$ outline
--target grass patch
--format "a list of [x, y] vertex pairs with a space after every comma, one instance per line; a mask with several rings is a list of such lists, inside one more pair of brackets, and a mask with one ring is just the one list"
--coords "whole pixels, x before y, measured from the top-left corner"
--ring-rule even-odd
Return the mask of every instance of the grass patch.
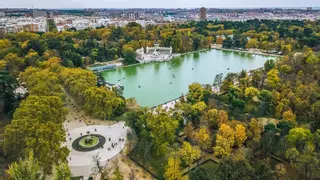
[[79, 141], [79, 145], [83, 147], [84, 148], [90, 148], [97, 145], [99, 142], [99, 138], [94, 136], [90, 136], [89, 140], [88, 137], [88, 136], [83, 138]]

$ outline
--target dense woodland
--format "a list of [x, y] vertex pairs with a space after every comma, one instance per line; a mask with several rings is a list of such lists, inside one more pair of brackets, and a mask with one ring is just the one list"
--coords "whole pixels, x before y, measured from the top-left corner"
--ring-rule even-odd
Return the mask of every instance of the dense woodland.
[[[7, 172], [8, 179], [39, 179], [52, 174], [59, 179], [70, 179], [70, 171], [65, 163], [69, 150], [61, 145], [66, 139], [62, 124], [66, 118], [67, 111], [65, 105], [68, 95], [90, 116], [101, 119], [110, 120], [121, 117], [131, 127], [138, 138], [138, 142], [130, 155], [159, 177], [171, 180], [181, 179], [183, 169], [190, 167], [209, 156], [220, 163], [202, 164], [188, 173], [190, 180], [224, 179], [295, 179], [291, 177], [306, 179], [319, 179], [320, 156], [320, 56], [318, 52], [320, 45], [320, 21], [287, 21], [253, 20], [245, 22], [193, 22], [142, 27], [135, 23], [130, 23], [125, 27], [106, 27], [77, 31], [73, 29], [57, 33], [53, 24], [50, 25], [50, 32], [44, 33], [21, 32], [14, 34], [8, 34], [0, 40], [0, 94], [3, 106], [3, 113], [8, 115], [9, 121], [2, 121], [0, 135], [0, 164], [11, 164]], [[275, 60], [268, 60], [261, 69], [227, 74], [223, 81], [219, 75], [213, 81], [213, 85], [221, 88], [219, 93], [212, 92], [212, 85], [202, 85], [195, 83], [189, 86], [189, 93], [181, 97], [175, 108], [169, 110], [144, 108], [137, 106], [134, 99], [126, 100], [110, 90], [97, 86], [97, 77], [85, 67], [96, 62], [110, 61], [122, 57], [125, 65], [135, 63], [135, 49], [152, 45], [156, 40], [162, 46], [172, 46], [174, 52], [183, 53], [207, 48], [214, 43], [221, 44], [226, 48], [238, 48], [247, 49], [256, 48], [268, 51], [281, 52], [286, 55]], [[22, 83], [27, 87], [29, 92], [27, 97], [15, 97], [13, 90]]]

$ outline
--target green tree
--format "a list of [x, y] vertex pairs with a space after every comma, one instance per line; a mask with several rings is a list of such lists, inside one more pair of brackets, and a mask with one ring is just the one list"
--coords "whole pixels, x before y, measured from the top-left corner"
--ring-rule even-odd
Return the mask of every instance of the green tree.
[[258, 98], [260, 101], [260, 107], [259, 107], [261, 114], [265, 115], [269, 115], [273, 113], [274, 112], [274, 108], [272, 92], [271, 92], [267, 90], [263, 90], [258, 94]]
[[65, 119], [66, 111], [63, 103], [60, 98], [53, 96], [29, 96], [26, 100], [22, 102], [14, 114], [14, 117], [11, 123], [6, 127], [4, 135], [3, 149], [6, 155], [13, 159], [17, 158], [21, 153], [28, 151], [33, 151], [43, 170], [45, 175], [50, 174], [54, 164], [65, 161], [69, 151], [67, 148], [62, 146], [62, 144], [65, 140], [65, 133], [62, 128], [62, 124]]
[[53, 179], [56, 180], [71, 180], [71, 171], [67, 163], [60, 163], [60, 164], [55, 166], [54, 171], [54, 175]]
[[7, 169], [7, 173], [9, 176], [9, 180], [41, 180], [42, 178], [40, 165], [34, 157], [32, 151], [25, 160], [21, 159], [16, 162], [14, 162], [10, 165], [8, 171]]
[[189, 85], [189, 92], [187, 96], [187, 99], [189, 103], [193, 104], [203, 101], [203, 89], [201, 85], [202, 84], [196, 83], [192, 83], [194, 84]]
[[172, 36], [171, 46], [174, 53], [177, 53], [181, 52], [182, 46], [183, 46], [181, 36], [177, 35], [173, 35], [175, 36]]
[[128, 64], [132, 64], [136, 63], [136, 53], [132, 47], [128, 47], [123, 49], [124, 54], [124, 58], [123, 63], [127, 65]]
[[156, 113], [156, 114], [149, 112], [146, 114], [146, 118], [147, 126], [150, 130], [150, 137], [152, 138], [153, 142], [153, 147], [157, 155], [161, 154], [166, 153], [169, 146], [174, 140], [176, 136], [175, 133], [178, 126], [178, 122], [177, 120], [170, 117], [170, 116], [167, 111], [162, 109], [162, 110], [158, 109]]
[[275, 61], [272, 59], [270, 59], [266, 61], [264, 65], [264, 69], [267, 73], [268, 72], [275, 67]]

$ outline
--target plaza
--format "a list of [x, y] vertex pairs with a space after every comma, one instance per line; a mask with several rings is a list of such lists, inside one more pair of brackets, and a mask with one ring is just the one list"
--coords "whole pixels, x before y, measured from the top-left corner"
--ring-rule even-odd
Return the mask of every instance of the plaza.
[[107, 165], [109, 161], [121, 152], [125, 146], [128, 128], [125, 126], [124, 122], [120, 122], [116, 124], [112, 125], [95, 125], [78, 127], [85, 124], [80, 120], [78, 124], [74, 122], [64, 123], [65, 128], [70, 130], [66, 132], [66, 143], [64, 144], [70, 151], [68, 158], [67, 158], [70, 169], [73, 176], [79, 176], [88, 177], [92, 174], [95, 174], [94, 169], [96, 165], [93, 158], [95, 156], [99, 156], [100, 162], [103, 166]]

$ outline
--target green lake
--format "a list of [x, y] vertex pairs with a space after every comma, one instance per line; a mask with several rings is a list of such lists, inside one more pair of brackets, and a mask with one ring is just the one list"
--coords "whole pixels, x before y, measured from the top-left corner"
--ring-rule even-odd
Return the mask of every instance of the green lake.
[[262, 67], [267, 59], [273, 59], [276, 57], [273, 57], [243, 53], [221, 50], [214, 50], [184, 55], [167, 62], [156, 62], [145, 64], [141, 64], [119, 68], [112, 70], [104, 71], [103, 75], [108, 82], [120, 84], [124, 86], [124, 90], [123, 94], [125, 98], [135, 98], [139, 105], [150, 107], [161, 104], [176, 98], [188, 92], [188, 86], [194, 82], [198, 82], [201, 84], [212, 84], [216, 75], [222, 73], [225, 75], [230, 72], [239, 72], [244, 69], [249, 70], [256, 69]]

